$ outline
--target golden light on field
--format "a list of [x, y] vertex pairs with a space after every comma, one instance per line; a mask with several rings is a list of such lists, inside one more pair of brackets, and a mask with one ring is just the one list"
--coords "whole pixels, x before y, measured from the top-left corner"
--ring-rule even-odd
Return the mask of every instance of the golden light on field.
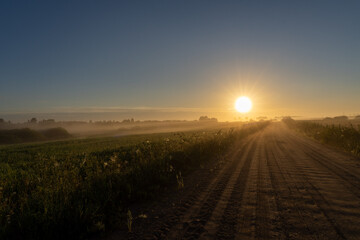
[[252, 102], [248, 97], [244, 96], [242, 96], [237, 99], [235, 103], [235, 108], [238, 112], [242, 113], [246, 113], [250, 111], [252, 107]]

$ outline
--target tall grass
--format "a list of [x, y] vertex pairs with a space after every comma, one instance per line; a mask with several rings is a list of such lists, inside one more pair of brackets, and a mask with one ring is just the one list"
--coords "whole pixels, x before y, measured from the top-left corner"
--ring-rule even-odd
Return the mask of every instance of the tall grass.
[[284, 122], [289, 126], [296, 129], [313, 138], [323, 143], [331, 145], [344, 150], [353, 154], [360, 157], [360, 125], [356, 127], [352, 125], [336, 125], [332, 124], [330, 125], [326, 125], [309, 121], [295, 121], [291, 119], [285, 119]]
[[176, 185], [181, 173], [185, 174], [207, 162], [215, 159], [224, 153], [237, 140], [245, 137], [265, 127], [267, 123], [251, 124], [240, 129], [215, 130], [199, 132], [134, 136], [119, 138], [110, 138], [83, 140], [74, 140], [52, 143], [13, 146], [0, 148], [0, 239], [54, 239], [84, 238], [94, 233], [105, 230], [120, 222], [126, 226], [128, 206], [135, 202], [153, 198], [160, 191], [170, 184]]

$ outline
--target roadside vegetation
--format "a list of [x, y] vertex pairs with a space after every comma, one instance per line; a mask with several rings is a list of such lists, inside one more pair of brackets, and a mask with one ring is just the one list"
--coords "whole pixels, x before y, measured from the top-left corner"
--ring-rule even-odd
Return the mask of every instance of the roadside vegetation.
[[351, 153], [356, 156], [360, 156], [360, 125], [355, 126], [351, 124], [344, 125], [340, 124], [319, 123], [310, 121], [296, 121], [290, 118], [284, 118], [283, 120], [289, 127], [294, 128], [308, 136], [313, 138], [321, 142], [341, 149]]
[[127, 225], [131, 232], [131, 226], [129, 206], [136, 202], [152, 199], [160, 192], [171, 185], [180, 189], [185, 186], [181, 177], [207, 162], [219, 160], [233, 143], [266, 127], [268, 122], [243, 125], [239, 128], [215, 129], [202, 131], [179, 133], [170, 133], [109, 138], [104, 138], [72, 140], [39, 144], [24, 144], [0, 147], [0, 239], [73, 239], [86, 238], [93, 234], [101, 232], [120, 224]]

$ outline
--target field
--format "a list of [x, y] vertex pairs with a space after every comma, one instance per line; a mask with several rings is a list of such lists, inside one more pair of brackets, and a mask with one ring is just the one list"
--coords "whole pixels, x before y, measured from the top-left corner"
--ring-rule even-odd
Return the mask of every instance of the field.
[[319, 122], [284, 119], [284, 121], [225, 125], [220, 127], [193, 131], [79, 139], [41, 143], [9, 145], [0, 147], [0, 213], [1, 239], [222, 239], [356, 239], [360, 234], [360, 210], [359, 129], [350, 124], [330, 125]]
[[206, 162], [220, 160], [225, 152], [236, 142], [264, 128], [268, 122], [250, 124], [236, 128], [215, 129], [178, 133], [168, 133], [106, 138], [76, 139], [38, 144], [23, 144], [0, 147], [0, 239], [45, 239], [84, 238], [96, 233], [110, 229], [115, 225], [125, 225], [129, 218], [129, 205], [141, 201], [154, 198], [161, 191], [170, 186], [176, 186], [183, 189], [183, 176], [195, 169], [201, 168]]
[[360, 235], [359, 223], [360, 219], [360, 164], [359, 159], [350, 154], [317, 141], [300, 132], [295, 132], [282, 122], [274, 122], [262, 130], [238, 142], [223, 155], [224, 160], [220, 167], [210, 166], [198, 169], [195, 174], [184, 177], [184, 189], [180, 192], [163, 197], [148, 207], [132, 208], [133, 217], [131, 233], [125, 225], [105, 239], [111, 240], [120, 239], [306, 239], [358, 239]]

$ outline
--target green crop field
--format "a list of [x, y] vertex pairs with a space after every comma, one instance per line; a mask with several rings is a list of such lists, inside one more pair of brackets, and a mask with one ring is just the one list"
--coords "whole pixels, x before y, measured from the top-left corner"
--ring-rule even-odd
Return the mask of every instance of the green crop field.
[[237, 140], [245, 137], [265, 127], [268, 123], [264, 122], [245, 125], [241, 125], [237, 128], [213, 129], [201, 131], [178, 133], [168, 133], [108, 138], [76, 139], [64, 141], [32, 144], [23, 144], [0, 147], [0, 239], [20, 239], [25, 237], [29, 239], [72, 238], [84, 238], [105, 229], [112, 228], [113, 224], [125, 224], [125, 218], [129, 204], [146, 199], [151, 199], [168, 185], [181, 186], [182, 176], [206, 162], [217, 159]]

